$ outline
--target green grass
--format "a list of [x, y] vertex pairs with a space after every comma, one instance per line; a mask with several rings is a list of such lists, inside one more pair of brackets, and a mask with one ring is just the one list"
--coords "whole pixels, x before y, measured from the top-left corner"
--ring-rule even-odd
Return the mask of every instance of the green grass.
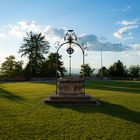
[[66, 140], [94, 140], [98, 139], [111, 140], [140, 140], [140, 82], [124, 81], [88, 81], [86, 84], [86, 92], [96, 97], [100, 100], [101, 104], [100, 106], [86, 105], [46, 105], [41, 101], [55, 91], [55, 83], [51, 82], [43, 83], [30, 83], [26, 82], [16, 83], [1, 83], [0, 86], [0, 140], [10, 139], [15, 140], [21, 139], [22, 140], [34, 139], [41, 140], [48, 139], [57, 140], [61, 139]]

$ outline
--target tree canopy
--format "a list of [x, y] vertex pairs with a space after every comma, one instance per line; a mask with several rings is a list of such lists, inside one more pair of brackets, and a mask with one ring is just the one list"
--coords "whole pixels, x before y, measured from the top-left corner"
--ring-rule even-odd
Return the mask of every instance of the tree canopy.
[[124, 66], [122, 62], [119, 60], [118, 61], [114, 63], [114, 64], [109, 67], [109, 75], [112, 77], [125, 77], [127, 75], [126, 66]]
[[131, 65], [128, 71], [129, 71], [129, 75], [132, 77], [136, 77], [134, 78], [139, 77], [140, 77], [140, 66], [138, 65]]
[[4, 76], [9, 78], [14, 77], [21, 76], [23, 71], [22, 67], [23, 63], [22, 61], [15, 61], [15, 56], [11, 55], [10, 56], [5, 58], [7, 59], [2, 63], [1, 70], [1, 74]]
[[86, 65], [81, 65], [80, 75], [81, 77], [86, 76], [84, 77], [89, 77], [93, 75], [93, 71], [96, 69], [92, 69], [89, 64], [84, 64]]
[[54, 53], [50, 53], [48, 57], [48, 59], [43, 62], [41, 70], [43, 76], [44, 75], [48, 77], [55, 77], [56, 75], [56, 55], [58, 55], [57, 58], [57, 72], [58, 76], [62, 76], [63, 78], [65, 71], [66, 73], [66, 70], [64, 66], [63, 67], [63, 62], [61, 60], [62, 56], [58, 54]]
[[99, 68], [98, 74], [99, 76], [104, 77], [108, 77], [109, 76], [109, 72], [107, 68], [104, 66], [100, 69]]
[[34, 32], [31, 32], [27, 33], [23, 40], [23, 44], [20, 46], [19, 53], [21, 53], [21, 56], [27, 56], [28, 60], [29, 60], [25, 69], [25, 71], [28, 75], [33, 76], [38, 76], [40, 72], [40, 68], [41, 64], [45, 58], [44, 55], [47, 54], [50, 47], [49, 42], [45, 40], [45, 36], [41, 36], [43, 35], [41, 33], [37, 34], [33, 33]]

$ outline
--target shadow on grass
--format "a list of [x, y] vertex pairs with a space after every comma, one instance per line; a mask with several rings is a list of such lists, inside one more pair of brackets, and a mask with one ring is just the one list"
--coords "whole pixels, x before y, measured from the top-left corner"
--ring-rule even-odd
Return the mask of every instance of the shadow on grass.
[[95, 89], [109, 91], [123, 92], [132, 93], [140, 94], [140, 82], [136, 83], [137, 82], [118, 81], [90, 81], [86, 83], [86, 88], [89, 89]]
[[[109, 91], [125, 92], [129, 93], [133, 93], [140, 94], [140, 82], [130, 81], [117, 81], [109, 80], [107, 81], [86, 81], [86, 88], [89, 89], [95, 89]], [[56, 84], [54, 80], [50, 81], [49, 79], [48, 81], [44, 81], [40, 82], [42, 81], [36, 82], [32, 81], [29, 83], [44, 84], [49, 85], [53, 85], [55, 86]]]
[[41, 84], [52, 85], [56, 85], [56, 81], [54, 80], [48, 80], [44, 81], [29, 81], [29, 83]]
[[64, 108], [72, 109], [73, 110], [83, 113], [101, 113], [112, 116], [113, 117], [115, 117], [129, 121], [140, 124], [140, 112], [133, 111], [128, 109], [123, 106], [107, 102], [101, 101], [100, 100], [101, 105], [97, 106], [85, 104], [86, 105], [80, 105], [64, 104], [54, 104], [50, 105], [52, 106], [59, 109]]
[[4, 89], [0, 87], [0, 98], [5, 98], [9, 100], [16, 101], [24, 101], [24, 99], [22, 97], [15, 95], [12, 93], [8, 91], [7, 91]]

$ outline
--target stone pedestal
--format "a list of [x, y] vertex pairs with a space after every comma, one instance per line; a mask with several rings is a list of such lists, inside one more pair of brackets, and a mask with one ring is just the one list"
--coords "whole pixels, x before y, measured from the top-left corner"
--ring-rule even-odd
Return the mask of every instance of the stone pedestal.
[[48, 104], [54, 103], [75, 104], [84, 103], [85, 104], [92, 104], [96, 105], [100, 103], [96, 100], [96, 98], [84, 93], [84, 80], [80, 78], [70, 77], [66, 77], [68, 78], [63, 78], [58, 80], [57, 87], [57, 93], [56, 93], [52, 95], [48, 98], [43, 101]]

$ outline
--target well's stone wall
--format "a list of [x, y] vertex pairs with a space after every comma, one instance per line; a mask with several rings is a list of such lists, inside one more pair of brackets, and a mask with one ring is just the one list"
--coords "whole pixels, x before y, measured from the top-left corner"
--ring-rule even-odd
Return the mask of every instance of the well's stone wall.
[[72, 95], [77, 95], [75, 96], [80, 95], [84, 95], [84, 80], [80, 78], [70, 77], [66, 77], [68, 78], [63, 78], [58, 80], [58, 85], [57, 89], [58, 87], [57, 91], [59, 95], [67, 95], [65, 96]]

